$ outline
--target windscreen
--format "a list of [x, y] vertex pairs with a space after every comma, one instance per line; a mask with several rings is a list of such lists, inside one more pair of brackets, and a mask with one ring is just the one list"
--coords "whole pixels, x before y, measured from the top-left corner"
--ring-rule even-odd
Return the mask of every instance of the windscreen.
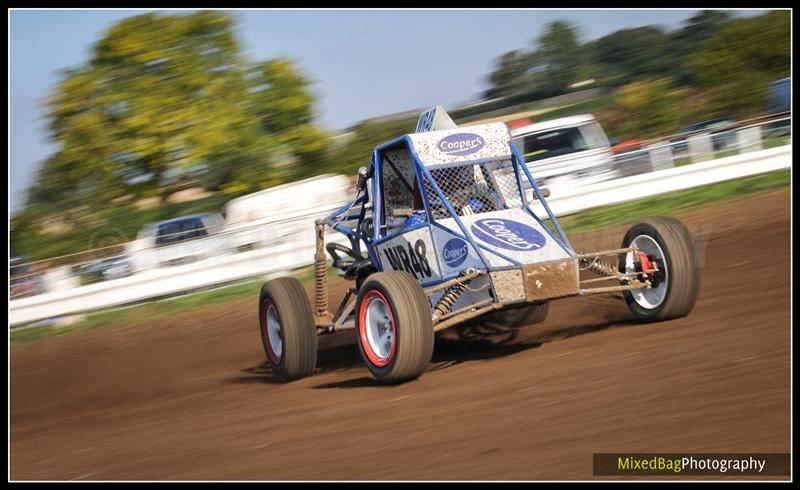
[[588, 150], [608, 147], [608, 140], [600, 127], [596, 122], [579, 126], [553, 129], [525, 136], [521, 140], [525, 161], [529, 162], [551, 158]]

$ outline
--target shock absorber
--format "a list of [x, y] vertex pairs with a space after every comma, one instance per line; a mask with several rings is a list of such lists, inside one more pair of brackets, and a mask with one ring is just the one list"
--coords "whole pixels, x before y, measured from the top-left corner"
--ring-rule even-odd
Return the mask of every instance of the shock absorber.
[[583, 267], [597, 274], [602, 276], [615, 277], [619, 274], [615, 267], [596, 257], [590, 258], [581, 258], [580, 261]]
[[324, 229], [325, 225], [321, 220], [315, 221], [316, 245], [316, 252], [314, 258], [314, 276], [315, 308], [316, 306], [315, 316], [318, 320], [323, 323], [330, 320], [331, 316], [328, 310], [327, 268], [327, 261], [324, 249]]
[[462, 283], [457, 283], [447, 289], [434, 308], [433, 318], [434, 322], [438, 321], [443, 316], [449, 312], [452, 307], [459, 298], [466, 288], [466, 286]]

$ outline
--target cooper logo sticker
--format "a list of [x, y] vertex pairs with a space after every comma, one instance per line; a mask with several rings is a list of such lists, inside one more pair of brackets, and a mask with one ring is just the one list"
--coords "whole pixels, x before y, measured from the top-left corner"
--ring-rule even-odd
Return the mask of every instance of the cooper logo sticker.
[[447, 266], [455, 268], [462, 264], [466, 259], [468, 255], [467, 243], [459, 238], [453, 238], [445, 243], [443, 250], [443, 258]]
[[471, 133], [456, 133], [443, 138], [438, 142], [437, 147], [440, 151], [448, 155], [455, 156], [462, 156], [471, 154], [477, 152], [483, 148], [485, 144], [484, 138], [479, 135]]
[[494, 246], [509, 250], [522, 251], [531, 251], [541, 249], [546, 243], [546, 239], [540, 232], [529, 226], [509, 219], [493, 218], [485, 218], [476, 221], [471, 228], [473, 235], [482, 241]]

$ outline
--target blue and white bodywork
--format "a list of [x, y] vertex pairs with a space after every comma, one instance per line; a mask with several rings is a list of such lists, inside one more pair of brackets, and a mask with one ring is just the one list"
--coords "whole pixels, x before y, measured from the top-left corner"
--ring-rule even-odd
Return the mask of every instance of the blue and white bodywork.
[[[691, 311], [698, 293], [699, 268], [695, 244], [686, 227], [673, 218], [659, 217], [636, 224], [627, 232], [619, 249], [577, 254], [573, 249], [503, 123], [458, 127], [439, 106], [421, 115], [415, 133], [404, 135], [375, 148], [369, 166], [358, 170], [355, 200], [326, 218], [315, 222], [316, 248], [314, 259], [314, 310], [306, 299], [304, 287], [297, 278], [276, 278], [262, 285], [259, 313], [262, 343], [273, 371], [287, 380], [312, 374], [316, 363], [316, 335], [354, 328], [359, 352], [372, 374], [381, 382], [394, 383], [418, 378], [432, 358], [435, 332], [454, 326], [459, 335], [471, 336], [484, 330], [503, 333], [545, 320], [551, 299], [594, 293], [622, 292], [632, 314], [644, 322], [681, 317]], [[326, 249], [341, 277], [353, 281], [333, 315], [328, 308]], [[349, 238], [350, 247], [336, 241], [325, 243], [325, 228], [333, 228]], [[538, 200], [544, 212], [537, 216], [530, 203]], [[615, 265], [600, 259], [605, 256], [617, 257]], [[680, 294], [670, 295], [672, 284], [678, 284]], [[615, 285], [583, 287], [607, 281]], [[581, 279], [581, 270], [596, 276]]]
[[[348, 236], [360, 254], [362, 243], [375, 271], [406, 271], [415, 277], [423, 288], [433, 288], [468, 271], [486, 271], [469, 282], [468, 287], [452, 307], [453, 311], [478, 303], [496, 302], [509, 303], [540, 300], [578, 293], [578, 259], [511, 139], [509, 131], [504, 123], [457, 127], [442, 109], [438, 107], [421, 115], [417, 133], [405, 135], [377, 147], [366, 173], [368, 190], [353, 203], [361, 206], [357, 215], [346, 215], [356, 208], [351, 205], [331, 215], [326, 223]], [[569, 277], [569, 285], [551, 289], [544, 283], [539, 293], [530, 290], [535, 281], [522, 277], [531, 264], [550, 264], [558, 267], [561, 277]], [[533, 189], [528, 195], [540, 200], [548, 214], [538, 217], [531, 208], [524, 189]], [[433, 305], [444, 292], [440, 290], [429, 295]], [[352, 228], [343, 223], [349, 220], [356, 223]]]

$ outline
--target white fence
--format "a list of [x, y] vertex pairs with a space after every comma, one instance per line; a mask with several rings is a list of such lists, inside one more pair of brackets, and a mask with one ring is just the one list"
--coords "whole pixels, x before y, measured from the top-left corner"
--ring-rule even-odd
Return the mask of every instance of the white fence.
[[[10, 325], [15, 326], [47, 319], [129, 304], [204, 288], [300, 267], [310, 264], [314, 253], [313, 224], [309, 225], [312, 237], [295, 241], [235, 254], [214, 256], [203, 260], [179, 266], [156, 268], [126, 277], [83, 286], [63, 291], [47, 293], [11, 301], [10, 316]], [[331, 236], [325, 240], [347, 242], [344, 236]]]
[[[312, 263], [314, 251], [313, 219], [307, 219], [304, 228], [307, 232], [293, 237], [290, 241], [250, 251], [213, 257], [185, 265], [154, 269], [127, 277], [10, 301], [10, 325], [14, 326], [132, 303], [301, 267]], [[789, 168], [791, 164], [791, 144], [781, 147], [751, 152], [690, 165], [651, 172], [580, 187], [548, 198], [548, 204], [558, 217], [590, 208], [623, 202], [674, 191]], [[342, 234], [329, 235], [328, 240], [346, 242]], [[533, 208], [538, 212], [544, 212], [537, 203]]]
[[[575, 188], [567, 193], [551, 195], [546, 201], [556, 216], [563, 216], [594, 207], [616, 204], [656, 195], [788, 168], [791, 166], [791, 145], [741, 154], [709, 161], [621, 178]], [[543, 207], [537, 202], [531, 207], [539, 214], [544, 213]]]

